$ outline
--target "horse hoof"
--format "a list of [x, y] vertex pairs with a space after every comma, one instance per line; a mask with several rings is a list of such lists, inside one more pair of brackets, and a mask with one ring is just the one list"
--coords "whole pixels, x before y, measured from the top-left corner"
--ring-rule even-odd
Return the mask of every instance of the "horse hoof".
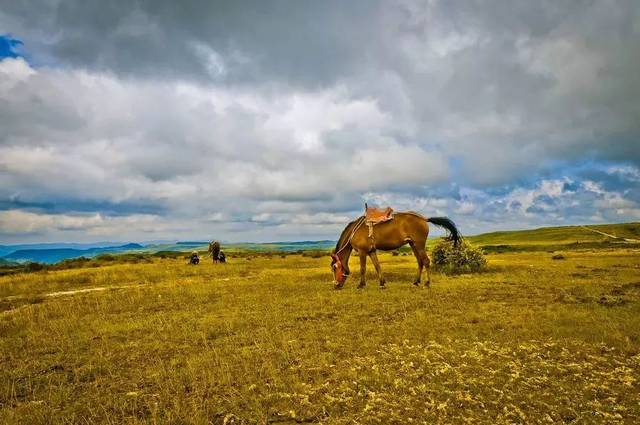
[[382, 284], [378, 287], [381, 289], [386, 289], [386, 286], [383, 284]]
[[420, 281], [416, 281], [412, 283], [414, 284], [413, 285], [417, 287], [421, 286], [420, 285]]
[[365, 285], [363, 284], [361, 284], [357, 286], [357, 289], [364, 289], [365, 287]]

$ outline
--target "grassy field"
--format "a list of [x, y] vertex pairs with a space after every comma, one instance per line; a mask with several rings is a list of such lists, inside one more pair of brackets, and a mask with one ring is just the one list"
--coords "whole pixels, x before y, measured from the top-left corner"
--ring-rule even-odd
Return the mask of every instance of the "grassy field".
[[388, 289], [380, 290], [372, 273], [366, 289], [357, 291], [358, 269], [353, 258], [353, 274], [343, 291], [332, 290], [329, 259], [297, 255], [231, 257], [228, 264], [188, 266], [182, 258], [152, 258], [149, 263], [110, 265], [14, 274], [0, 277], [0, 423], [273, 423], [380, 424], [407, 423], [640, 423], [640, 248], [623, 245], [613, 248], [488, 254], [489, 270], [480, 274], [451, 276], [433, 273], [431, 289], [412, 287], [416, 261], [412, 256], [381, 254]]

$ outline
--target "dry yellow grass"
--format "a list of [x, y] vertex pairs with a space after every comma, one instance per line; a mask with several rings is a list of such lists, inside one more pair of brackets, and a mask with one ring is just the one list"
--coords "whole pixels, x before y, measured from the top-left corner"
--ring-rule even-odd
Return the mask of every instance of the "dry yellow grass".
[[[355, 290], [356, 271], [343, 291], [332, 290], [328, 258], [315, 259], [301, 256], [233, 258], [225, 265], [186, 266], [183, 260], [158, 259], [152, 264], [117, 264], [104, 267], [11, 275], [0, 278], [0, 423], [380, 423], [640, 423], [640, 252], [628, 249], [564, 252], [565, 260], [553, 260], [547, 252], [490, 255], [487, 273], [453, 276], [434, 274], [430, 290], [411, 286], [416, 261], [410, 256], [381, 255], [389, 286], [379, 291], [371, 274], [366, 290]], [[47, 293], [91, 288], [106, 290], [51, 296]]]

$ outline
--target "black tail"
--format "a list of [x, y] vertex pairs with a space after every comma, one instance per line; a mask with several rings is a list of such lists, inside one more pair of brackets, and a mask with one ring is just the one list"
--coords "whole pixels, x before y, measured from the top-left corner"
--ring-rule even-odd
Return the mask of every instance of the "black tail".
[[441, 227], [443, 227], [448, 230], [450, 234], [449, 239], [453, 241], [455, 246], [457, 246], [459, 241], [461, 237], [460, 233], [455, 224], [452, 220], [446, 217], [432, 217], [427, 219], [427, 221]]

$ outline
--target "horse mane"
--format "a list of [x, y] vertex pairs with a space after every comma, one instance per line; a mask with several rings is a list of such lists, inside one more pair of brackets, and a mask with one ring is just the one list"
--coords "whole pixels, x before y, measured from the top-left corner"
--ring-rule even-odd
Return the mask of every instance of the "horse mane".
[[360, 216], [354, 220], [349, 223], [344, 229], [341, 234], [336, 244], [336, 246], [333, 252], [334, 254], [340, 249], [341, 249], [348, 235], [348, 233], [354, 224], [363, 218], [363, 216]]

